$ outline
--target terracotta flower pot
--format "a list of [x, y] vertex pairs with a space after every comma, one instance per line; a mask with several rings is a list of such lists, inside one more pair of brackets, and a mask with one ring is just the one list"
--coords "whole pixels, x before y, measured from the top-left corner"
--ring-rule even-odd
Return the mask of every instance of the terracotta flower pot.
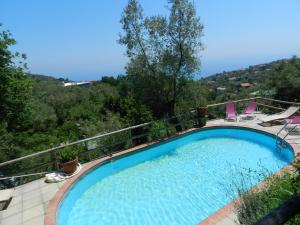
[[64, 172], [68, 174], [71, 174], [75, 172], [77, 168], [78, 162], [78, 158], [77, 158], [73, 160], [65, 163], [62, 163], [61, 166], [62, 167]]

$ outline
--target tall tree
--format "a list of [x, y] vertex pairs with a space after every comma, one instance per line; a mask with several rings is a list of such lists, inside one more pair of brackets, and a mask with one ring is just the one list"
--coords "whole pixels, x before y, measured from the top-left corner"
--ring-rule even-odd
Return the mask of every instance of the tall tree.
[[118, 41], [127, 48], [127, 56], [131, 59], [126, 68], [133, 91], [136, 97], [151, 108], [156, 116], [162, 116], [165, 114], [173, 115], [175, 112], [175, 106], [186, 85], [200, 65], [198, 54], [202, 48], [201, 39], [203, 28], [199, 18], [196, 15], [195, 9], [192, 3], [187, 0], [169, 0], [170, 8], [170, 12], [169, 17], [161, 16], [155, 16], [144, 18], [141, 7], [137, 0], [130, 0], [124, 10], [121, 21], [124, 32]]
[[[9, 130], [20, 129], [24, 123], [26, 113], [24, 113], [26, 110], [28, 100], [30, 96], [30, 82], [26, 78], [23, 71], [26, 66], [23, 61], [26, 57], [24, 54], [14, 53], [10, 51], [9, 47], [16, 44], [16, 42], [11, 36], [9, 31], [3, 30], [5, 31], [0, 31], [0, 125], [3, 126]], [[0, 28], [1, 30], [1, 23]]]

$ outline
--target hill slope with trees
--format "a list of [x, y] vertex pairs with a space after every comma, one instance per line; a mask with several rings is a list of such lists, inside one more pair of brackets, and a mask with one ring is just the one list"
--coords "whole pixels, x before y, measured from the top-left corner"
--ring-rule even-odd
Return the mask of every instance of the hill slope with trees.
[[295, 56], [291, 58], [279, 60], [268, 63], [250, 66], [245, 69], [238, 70], [220, 73], [202, 79], [203, 84], [209, 89], [210, 95], [214, 102], [221, 102], [226, 101], [229, 99], [235, 99], [259, 96], [291, 101], [296, 101], [300, 102], [299, 89], [300, 91], [300, 59]]

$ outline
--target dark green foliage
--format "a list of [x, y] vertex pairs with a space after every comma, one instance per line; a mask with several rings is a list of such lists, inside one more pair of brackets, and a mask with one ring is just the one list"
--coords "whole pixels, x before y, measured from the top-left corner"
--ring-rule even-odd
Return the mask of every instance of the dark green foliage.
[[118, 79], [113, 78], [115, 77], [104, 76], [101, 78], [101, 82], [103, 83], [107, 83], [111, 85], [112, 86], [117, 86], [119, 85], [121, 81]]
[[59, 158], [58, 158], [60, 163], [64, 163], [74, 160], [78, 157], [79, 151], [80, 150], [76, 147], [70, 146], [71, 147], [66, 147], [59, 151], [58, 156], [59, 154]]
[[[5, 126], [8, 131], [20, 130], [24, 129], [24, 121], [28, 121], [28, 102], [30, 95], [30, 90], [31, 86], [30, 82], [26, 78], [23, 70], [26, 69], [26, 64], [22, 62], [26, 57], [25, 55], [11, 52], [9, 49], [11, 46], [16, 44], [16, 42], [11, 36], [10, 31], [0, 31], [0, 125]], [[19, 60], [18, 64], [14, 63]], [[0, 28], [1, 30], [1, 23]]]
[[152, 123], [150, 129], [151, 135], [149, 136], [149, 140], [156, 140], [160, 138], [165, 137], [168, 135], [169, 135], [170, 131], [166, 129], [167, 127], [167, 122], [163, 121], [159, 121]]
[[186, 87], [182, 92], [181, 96], [178, 97], [178, 101], [175, 106], [175, 109], [176, 113], [183, 113], [188, 112], [188, 111], [197, 107], [204, 107], [207, 105], [209, 96], [209, 92], [206, 86], [204, 85], [199, 81], [189, 81], [186, 86]]
[[[235, 71], [221, 73], [202, 79], [201, 81], [209, 90], [208, 100], [215, 102], [225, 102], [229, 99], [240, 99], [259, 96], [264, 97], [279, 99], [290, 101], [299, 101], [300, 79], [300, 59], [295, 56], [290, 59], [284, 59], [265, 64], [250, 66], [249, 68]], [[246, 88], [240, 87], [242, 83], [249, 83], [253, 86]], [[225, 88], [225, 90], [221, 90], [217, 88]]]
[[138, 124], [151, 121], [152, 119], [151, 113], [144, 105], [140, 103], [131, 95], [127, 95], [127, 96], [121, 98], [113, 99], [109, 99], [109, 103], [107, 103], [107, 108], [117, 113], [118, 112], [123, 119], [125, 123], [128, 123], [129, 125]]
[[279, 99], [291, 101], [300, 101], [299, 91], [300, 89], [300, 60], [295, 57], [294, 56], [291, 60], [287, 61], [283, 61], [281, 62], [277, 65], [272, 68], [267, 77], [266, 83], [268, 87], [270, 87], [274, 90], [276, 99]]

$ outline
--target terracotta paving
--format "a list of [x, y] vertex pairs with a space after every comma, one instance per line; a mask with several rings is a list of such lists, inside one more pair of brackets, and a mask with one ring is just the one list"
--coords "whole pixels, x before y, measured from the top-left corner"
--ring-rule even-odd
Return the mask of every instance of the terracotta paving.
[[[0, 211], [0, 225], [22, 225], [20, 224], [29, 225], [55, 225], [55, 214], [57, 205], [65, 192], [79, 176], [91, 168], [99, 164], [110, 161], [111, 157], [107, 157], [85, 164], [79, 174], [64, 182], [49, 184], [45, 183], [43, 178], [18, 187], [14, 189], [13, 198], [8, 208], [4, 211]], [[232, 225], [237, 224], [237, 218], [233, 209], [233, 203], [229, 204], [198, 224], [199, 225]], [[282, 125], [267, 127], [260, 126], [257, 119], [245, 121], [233, 122], [227, 122], [222, 119], [220, 120], [208, 121], [207, 127], [218, 126], [241, 126], [264, 131], [269, 133], [276, 134], [281, 129]], [[300, 152], [300, 134], [295, 135], [290, 135], [285, 139], [293, 146], [295, 153]], [[114, 155], [115, 158], [135, 151], [154, 143], [151, 143], [136, 147]], [[263, 115], [257, 115], [258, 118]]]

